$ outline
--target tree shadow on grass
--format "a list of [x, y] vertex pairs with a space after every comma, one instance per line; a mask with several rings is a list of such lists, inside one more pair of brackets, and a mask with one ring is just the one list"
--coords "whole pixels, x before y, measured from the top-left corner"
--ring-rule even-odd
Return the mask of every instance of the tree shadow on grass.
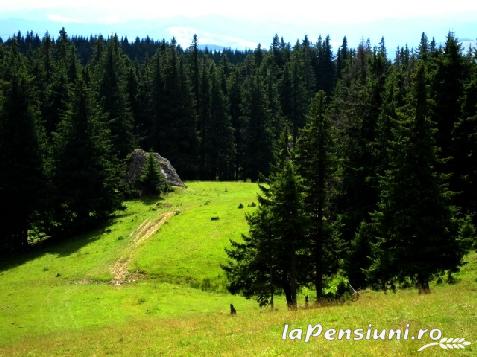
[[[42, 256], [46, 254], [53, 254], [59, 257], [65, 257], [75, 253], [83, 247], [101, 238], [103, 234], [111, 233], [110, 227], [116, 222], [134, 214], [127, 211], [124, 205], [112, 215], [109, 219], [102, 223], [92, 227], [85, 232], [67, 237], [51, 237], [31, 245], [24, 252], [20, 252], [7, 256], [0, 256], [0, 272], [11, 269]], [[154, 210], [156, 205], [159, 208], [164, 197], [152, 196], [144, 196], [137, 200], [148, 206], [152, 206]]]
[[53, 254], [59, 257], [69, 256], [88, 244], [100, 239], [103, 234], [112, 232], [109, 228], [116, 220], [131, 215], [123, 211], [119, 211], [105, 222], [97, 226], [92, 228], [86, 232], [66, 238], [51, 237], [31, 245], [23, 252], [15, 253], [9, 256], [0, 256], [0, 272], [11, 269], [42, 256], [46, 254]]

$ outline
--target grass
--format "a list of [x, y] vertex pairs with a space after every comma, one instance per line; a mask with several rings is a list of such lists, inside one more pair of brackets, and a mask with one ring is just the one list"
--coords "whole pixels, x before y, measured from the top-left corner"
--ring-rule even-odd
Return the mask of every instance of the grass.
[[[138, 251], [137, 258], [133, 263], [134, 269], [147, 272], [150, 276], [154, 276], [163, 281], [188, 285], [205, 289], [225, 291], [225, 279], [219, 264], [226, 262], [224, 247], [229, 246], [229, 239], [238, 240], [247, 229], [244, 212], [252, 210], [246, 206], [256, 200], [257, 187], [253, 184], [247, 183], [219, 183], [196, 182], [188, 184], [187, 195], [175, 195], [167, 200], [163, 205], [172, 205], [180, 210], [180, 214], [174, 217], [161, 229], [161, 233]], [[237, 209], [240, 203], [244, 204], [244, 209]], [[219, 221], [212, 221], [211, 217], [218, 217]]]
[[[342, 356], [477, 355], [477, 254], [470, 254], [456, 285], [433, 285], [433, 294], [420, 296], [412, 289], [389, 294], [367, 291], [356, 302], [291, 312], [286, 311], [283, 299], [277, 300], [278, 311], [260, 310], [255, 302], [227, 294], [224, 290], [224, 278], [219, 265], [227, 259], [223, 250], [230, 238], [238, 239], [247, 228], [243, 213], [253, 209], [246, 206], [256, 199], [257, 185], [245, 183], [189, 182], [187, 189], [180, 189], [158, 202], [127, 201], [126, 209], [118, 214], [107, 228], [59, 244], [43, 246], [23, 257], [3, 264], [0, 273], [0, 356], [34, 356], [121, 355], [134, 356], [177, 355], [181, 356], [306, 355]], [[326, 328], [366, 328], [369, 323], [378, 328], [398, 328], [410, 323], [412, 332], [420, 328], [440, 328], [445, 337], [464, 337], [473, 344], [462, 351], [446, 351], [434, 346], [421, 353], [416, 352], [424, 341], [329, 341], [319, 338], [309, 342], [280, 340], [284, 323], [294, 328], [320, 323]], [[114, 286], [110, 284], [112, 264], [129, 248], [132, 234], [141, 222], [172, 210], [180, 212], [133, 253], [130, 271], [140, 270], [144, 275], [143, 279], [135, 283]], [[236, 306], [239, 315], [232, 317], [227, 312], [230, 302]], [[211, 216], [219, 216], [219, 221], [210, 221]], [[237, 208], [241, 202], [245, 209]]]

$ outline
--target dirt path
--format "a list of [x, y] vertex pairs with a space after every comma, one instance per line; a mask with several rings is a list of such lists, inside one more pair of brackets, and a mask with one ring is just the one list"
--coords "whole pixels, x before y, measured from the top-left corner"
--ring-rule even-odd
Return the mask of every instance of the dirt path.
[[160, 229], [160, 228], [168, 219], [174, 215], [174, 212], [166, 212], [154, 219], [146, 219], [132, 234], [132, 238], [124, 254], [115, 262], [111, 268], [111, 272], [113, 276], [111, 283], [115, 285], [120, 285], [127, 282], [132, 282], [136, 281], [138, 277], [137, 274], [130, 274], [128, 270], [133, 254], [138, 247]]

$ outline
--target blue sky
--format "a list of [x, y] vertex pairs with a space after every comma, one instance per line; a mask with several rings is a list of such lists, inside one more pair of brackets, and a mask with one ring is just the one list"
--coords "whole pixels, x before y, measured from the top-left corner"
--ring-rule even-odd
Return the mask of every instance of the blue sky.
[[77, 0], [73, 1], [49, 0], [0, 0], [0, 36], [5, 38], [18, 30], [32, 30], [41, 34], [48, 32], [55, 35], [63, 25], [69, 33], [87, 35], [100, 33], [106, 35], [113, 33], [130, 38], [149, 36], [158, 39], [175, 37], [181, 45], [188, 46], [194, 33], [198, 34], [200, 44], [214, 44], [235, 48], [254, 48], [260, 42], [263, 47], [268, 47], [274, 34], [278, 34], [293, 43], [307, 34], [311, 41], [316, 41], [318, 35], [330, 35], [335, 48], [340, 44], [343, 36], [347, 35], [351, 45], [356, 45], [360, 40], [368, 38], [375, 45], [383, 35], [390, 50], [400, 45], [416, 46], [423, 31], [443, 42], [448, 31], [452, 31], [465, 43], [477, 39], [477, 0], [404, 0], [387, 2], [371, 0], [351, 1], [321, 1], [317, 0], [269, 1], [249, 0], [233, 1], [203, 0], [199, 1], [185, 0], [154, 1], [148, 0], [123, 1], [101, 0]]

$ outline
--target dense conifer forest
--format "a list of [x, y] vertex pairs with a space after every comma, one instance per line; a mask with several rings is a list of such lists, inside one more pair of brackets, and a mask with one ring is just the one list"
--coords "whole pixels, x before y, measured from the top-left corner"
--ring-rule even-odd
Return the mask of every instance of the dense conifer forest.
[[[284, 291], [290, 307], [296, 305], [297, 286], [312, 283], [320, 299], [325, 278], [340, 273], [356, 288], [373, 287], [386, 289], [415, 282], [426, 293], [433, 276], [447, 271], [450, 280], [466, 252], [475, 244], [477, 157], [477, 50], [463, 48], [452, 32], [439, 44], [422, 33], [419, 48], [398, 47], [391, 59], [383, 39], [377, 46], [365, 41], [352, 49], [344, 38], [340, 47], [332, 49], [330, 37], [304, 38], [292, 44], [275, 35], [269, 48], [244, 51], [225, 49], [217, 53], [199, 49], [197, 36], [186, 49], [174, 41], [155, 41], [149, 38], [132, 40], [115, 36], [73, 37], [62, 28], [58, 36], [19, 33], [0, 42], [0, 195], [2, 224], [0, 247], [3, 254], [19, 253], [38, 238], [65, 239], [104, 223], [131, 192], [124, 179], [126, 157], [136, 148], [157, 152], [169, 159], [184, 180], [249, 180], [262, 182], [257, 211], [247, 217], [251, 233], [227, 251], [231, 261], [225, 267], [232, 291], [258, 297], [263, 304], [270, 303], [276, 290]], [[150, 162], [150, 182], [156, 182], [159, 174]]]

